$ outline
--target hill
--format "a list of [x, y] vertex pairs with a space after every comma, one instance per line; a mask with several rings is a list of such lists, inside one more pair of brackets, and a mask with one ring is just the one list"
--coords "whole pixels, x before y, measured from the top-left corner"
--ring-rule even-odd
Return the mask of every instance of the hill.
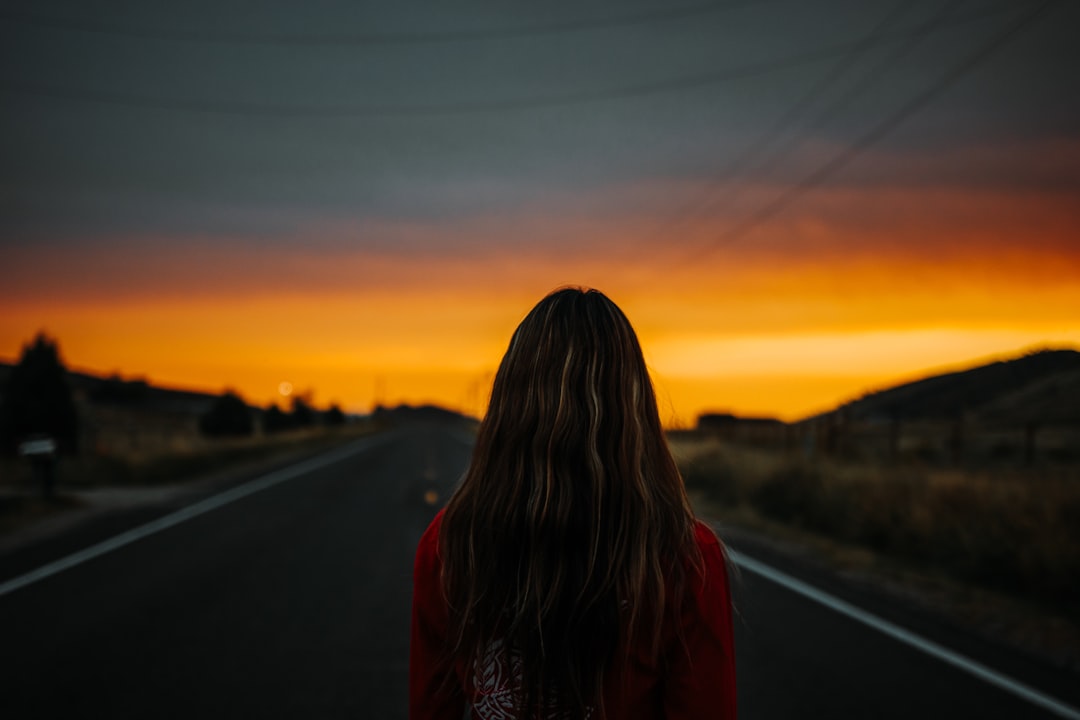
[[964, 416], [998, 424], [1054, 423], [1059, 424], [1080, 423], [1080, 351], [1060, 349], [1035, 351], [1014, 359], [998, 361], [964, 370], [933, 376], [874, 392], [817, 417], [826, 417], [839, 413], [851, 421], [929, 420], [950, 420]]
[[[197, 415], [206, 411], [219, 396], [218, 394], [169, 388], [152, 385], [143, 379], [124, 379], [117, 375], [103, 376], [85, 372], [68, 370], [66, 376], [71, 389], [77, 398], [96, 405], [144, 408], [167, 412], [188, 413]], [[0, 363], [0, 393], [6, 384], [13, 366], [7, 363]]]

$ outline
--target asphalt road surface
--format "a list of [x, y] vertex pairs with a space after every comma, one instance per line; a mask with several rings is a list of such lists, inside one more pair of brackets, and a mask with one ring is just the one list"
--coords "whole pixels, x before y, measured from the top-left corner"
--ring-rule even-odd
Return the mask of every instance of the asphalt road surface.
[[[116, 540], [117, 527], [84, 528], [82, 536], [0, 557], [0, 718], [405, 718], [412, 560], [417, 540], [464, 470], [469, 454], [469, 435], [451, 426], [430, 424], [404, 427], [209, 498], [183, 515], [161, 508], [157, 525]], [[761, 574], [745, 567], [735, 585], [740, 717], [746, 718], [1011, 718], [1069, 717], [1080, 704], [1075, 678], [977, 641], [878, 599], [808, 575], [786, 559], [743, 541], [735, 550], [836, 595], [902, 626], [1035, 693], [1034, 699], [950, 663]], [[95, 550], [57, 565], [47, 564], [70, 556], [75, 542]], [[1064, 703], [1056, 711], [1038, 698]], [[45, 576], [26, 575], [44, 565]]]

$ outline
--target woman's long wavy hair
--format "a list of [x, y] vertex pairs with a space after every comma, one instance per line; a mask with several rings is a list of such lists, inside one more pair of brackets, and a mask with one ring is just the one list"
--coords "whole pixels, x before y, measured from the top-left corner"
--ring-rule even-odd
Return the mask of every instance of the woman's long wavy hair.
[[662, 616], [684, 590], [687, 560], [695, 565], [700, 559], [694, 537], [694, 516], [662, 430], [654, 392], [636, 334], [622, 311], [600, 291], [565, 287], [539, 301], [516, 329], [495, 378], [488, 411], [480, 426], [469, 469], [448, 504], [441, 527], [442, 581], [449, 607], [452, 652], [470, 676], [484, 667], [494, 647], [510, 654], [522, 671], [515, 701], [519, 718], [548, 717], [554, 707], [585, 718], [592, 708], [604, 718], [603, 687], [608, 673], [619, 666], [617, 648], [644, 647], [659, 655]]

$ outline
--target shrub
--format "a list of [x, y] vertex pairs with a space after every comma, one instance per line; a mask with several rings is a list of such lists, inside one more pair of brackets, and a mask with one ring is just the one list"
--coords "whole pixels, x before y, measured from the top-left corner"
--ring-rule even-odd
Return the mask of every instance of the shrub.
[[735, 505], [742, 501], [740, 486], [730, 464], [719, 451], [713, 451], [682, 462], [680, 468], [686, 485], [689, 490], [698, 492], [709, 502], [730, 506]]
[[200, 418], [200, 429], [203, 434], [209, 436], [248, 436], [253, 433], [254, 425], [251, 410], [239, 396], [232, 392], [227, 392], [215, 400], [209, 410]]
[[960, 470], [931, 472], [917, 467], [900, 468], [787, 460], [775, 454], [748, 455], [738, 448], [723, 446], [708, 448], [679, 462], [688, 488], [697, 492], [705, 502], [721, 508], [747, 504], [762, 518], [841, 541], [856, 544], [924, 568], [933, 568], [963, 581], [1043, 601], [1075, 613], [1080, 606], [1080, 477], [1063, 472], [1051, 478], [1034, 472], [998, 471], [995, 476]]

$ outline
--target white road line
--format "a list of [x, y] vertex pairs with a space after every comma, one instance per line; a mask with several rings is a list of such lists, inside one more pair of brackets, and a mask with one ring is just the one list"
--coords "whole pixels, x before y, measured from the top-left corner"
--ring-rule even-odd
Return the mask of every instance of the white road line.
[[728, 554], [735, 564], [820, 604], [849, 617], [912, 647], [1061, 717], [1073, 720], [1080, 720], [1080, 711], [1027, 685], [989, 668], [971, 659], [816, 588], [806, 583], [745, 555], [728, 548]]
[[34, 570], [0, 583], [0, 596], [4, 595], [59, 573], [129, 544], [240, 499], [271, 487], [285, 481], [337, 462], [351, 455], [371, 448], [388, 440], [393, 433], [382, 433], [360, 439], [340, 448], [285, 468], [274, 471], [248, 482], [207, 498], [169, 514], [44, 565]]

